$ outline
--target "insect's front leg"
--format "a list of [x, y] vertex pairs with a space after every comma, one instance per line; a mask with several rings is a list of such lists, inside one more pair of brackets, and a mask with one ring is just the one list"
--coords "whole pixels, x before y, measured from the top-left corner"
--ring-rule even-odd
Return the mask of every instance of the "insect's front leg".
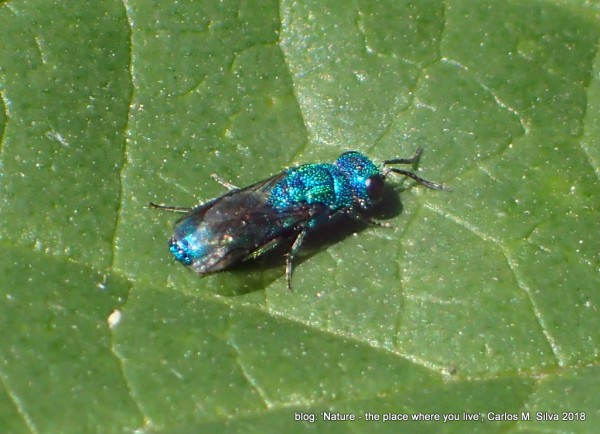
[[287, 256], [286, 263], [286, 277], [288, 289], [291, 293], [292, 289], [291, 280], [293, 268], [293, 261], [294, 255], [298, 252], [305, 237], [307, 232], [307, 228], [303, 227], [296, 238], [291, 247], [290, 251]]
[[346, 214], [353, 219], [357, 221], [371, 225], [379, 226], [380, 227], [389, 228], [393, 227], [391, 224], [379, 221], [366, 216], [355, 210], [351, 210], [346, 213]]

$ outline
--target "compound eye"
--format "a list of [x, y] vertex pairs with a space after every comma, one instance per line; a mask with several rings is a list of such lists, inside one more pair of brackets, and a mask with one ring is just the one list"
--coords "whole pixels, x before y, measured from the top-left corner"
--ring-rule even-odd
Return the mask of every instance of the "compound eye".
[[367, 194], [371, 200], [378, 200], [382, 197], [384, 188], [384, 179], [382, 175], [374, 175], [367, 178], [365, 185]]

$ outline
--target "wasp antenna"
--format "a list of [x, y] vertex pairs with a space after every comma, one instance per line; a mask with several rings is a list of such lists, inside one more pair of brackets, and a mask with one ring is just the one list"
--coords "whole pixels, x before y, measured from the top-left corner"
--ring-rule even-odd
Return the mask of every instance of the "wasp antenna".
[[384, 166], [385, 165], [392, 164], [413, 164], [419, 160], [421, 156], [423, 149], [422, 147], [418, 147], [413, 155], [409, 158], [400, 158], [387, 160], [383, 161]]
[[450, 191], [451, 189], [447, 187], [442, 184], [436, 183], [425, 179], [419, 176], [412, 172], [401, 169], [395, 168], [388, 168], [387, 173], [391, 172], [399, 174], [410, 178], [414, 180], [420, 184], [432, 189], [446, 191]]

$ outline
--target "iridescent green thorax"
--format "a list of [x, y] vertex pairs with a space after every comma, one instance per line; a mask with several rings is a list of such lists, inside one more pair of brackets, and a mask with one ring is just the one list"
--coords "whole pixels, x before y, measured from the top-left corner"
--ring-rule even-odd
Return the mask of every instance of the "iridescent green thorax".
[[350, 186], [340, 170], [335, 165], [326, 163], [308, 164], [289, 169], [285, 172], [285, 176], [274, 186], [268, 201], [275, 209], [284, 210], [303, 203], [310, 204], [321, 204], [333, 211], [350, 205], [352, 201]]
[[[311, 205], [319, 204], [328, 210], [328, 215], [343, 211], [366, 210], [372, 206], [377, 198], [373, 197], [368, 189], [372, 178], [378, 178], [383, 185], [383, 178], [379, 169], [372, 161], [365, 156], [355, 151], [343, 153], [333, 164], [328, 163], [306, 164], [286, 170], [285, 175], [273, 188], [269, 197], [268, 201], [276, 210], [283, 211], [305, 204]], [[326, 221], [325, 215], [321, 215], [319, 219], [312, 220], [310, 226], [315, 227]]]

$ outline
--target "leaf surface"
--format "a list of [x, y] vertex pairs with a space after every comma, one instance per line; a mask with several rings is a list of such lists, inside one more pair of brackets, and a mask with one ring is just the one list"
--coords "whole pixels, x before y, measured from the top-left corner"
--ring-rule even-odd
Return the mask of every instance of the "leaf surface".
[[[181, 2], [99, 1], [91, 5], [22, 0], [0, 3], [0, 240], [4, 253], [0, 262], [0, 333], [0, 431], [13, 433], [232, 432], [408, 432], [597, 433], [600, 424], [599, 380], [600, 306], [600, 80], [600, 8], [587, 1], [429, 1]], [[146, 208], [149, 201], [189, 207], [225, 192], [210, 176], [212, 172], [241, 187], [300, 163], [333, 161], [342, 151], [356, 149], [378, 160], [409, 156], [420, 146], [426, 149], [418, 167], [419, 176], [452, 186], [452, 192], [431, 191], [391, 175], [385, 202], [374, 215], [393, 225], [392, 229], [338, 222], [309, 239], [295, 268], [293, 293], [287, 292], [282, 258], [272, 255], [202, 279], [172, 261], [166, 245], [175, 216]], [[359, 421], [323, 421], [326, 416], [344, 419], [354, 415]]]

